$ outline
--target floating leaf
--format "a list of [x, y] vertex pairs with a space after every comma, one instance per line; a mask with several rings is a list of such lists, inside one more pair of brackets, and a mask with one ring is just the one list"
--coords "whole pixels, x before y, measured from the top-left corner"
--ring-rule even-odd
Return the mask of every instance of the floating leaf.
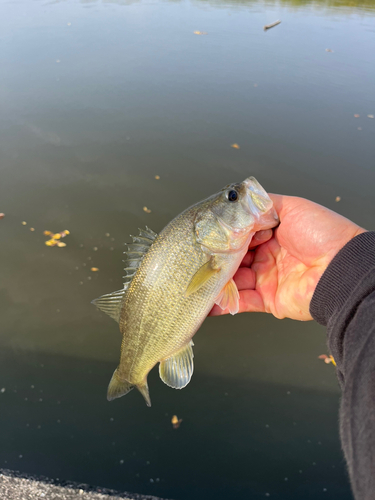
[[22, 220], [22, 225], [27, 225], [27, 222], [23, 221]]
[[355, 118], [359, 118], [361, 116], [358, 114], [354, 114], [354, 115]]
[[0, 219], [2, 219], [6, 216], [5, 215], [4, 213], [0, 213]]
[[194, 34], [199, 35], [207, 35], [207, 32], [198, 31], [194, 31]]
[[336, 363], [332, 355], [326, 356], [328, 355], [323, 354], [323, 355], [318, 356], [318, 359], [320, 359], [324, 360], [325, 363], [328, 364], [332, 363], [335, 367], [336, 365]]
[[339, 196], [338, 195], [335, 199], [336, 203], [337, 202], [341, 201], [341, 197]]
[[92, 266], [91, 271], [95, 272], [99, 271], [99, 268], [93, 267]]
[[231, 147], [235, 149], [240, 149], [240, 146], [236, 143], [232, 144], [231, 143]]
[[159, 175], [155, 175], [155, 178], [156, 180], [160, 180], [160, 176]]
[[374, 115], [372, 114], [368, 114], [367, 117], [373, 119], [374, 119]]
[[151, 213], [151, 210], [149, 209], [145, 206], [144, 205], [143, 210], [147, 213]]
[[45, 244], [48, 246], [55, 246], [57, 245], [57, 241], [53, 239], [52, 239], [45, 241]]
[[62, 231], [57, 233], [53, 233], [49, 230], [45, 230], [44, 233], [45, 236], [52, 236], [51, 239], [46, 241], [45, 244], [48, 246], [52, 246], [65, 247], [66, 243], [61, 242], [60, 239], [65, 237], [65, 236], [70, 234], [71, 233], [67, 230]]
[[34, 232], [35, 230], [36, 229], [32, 227], [31, 226], [30, 231]]
[[171, 420], [172, 425], [174, 429], [180, 428], [179, 427], [182, 421], [182, 419], [177, 419], [179, 418], [175, 415], [174, 414]]

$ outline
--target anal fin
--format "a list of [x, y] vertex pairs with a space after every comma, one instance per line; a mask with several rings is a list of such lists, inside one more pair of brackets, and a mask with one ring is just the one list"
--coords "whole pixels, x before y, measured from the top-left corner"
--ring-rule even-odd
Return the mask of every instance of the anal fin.
[[170, 387], [177, 389], [182, 389], [190, 382], [193, 372], [194, 367], [193, 360], [194, 356], [192, 346], [194, 345], [192, 340], [187, 345], [168, 358], [160, 362], [159, 369], [160, 377], [164, 383]]
[[239, 293], [236, 284], [232, 278], [225, 286], [220, 293], [215, 302], [220, 308], [224, 310], [228, 308], [231, 315], [238, 314], [239, 308]]

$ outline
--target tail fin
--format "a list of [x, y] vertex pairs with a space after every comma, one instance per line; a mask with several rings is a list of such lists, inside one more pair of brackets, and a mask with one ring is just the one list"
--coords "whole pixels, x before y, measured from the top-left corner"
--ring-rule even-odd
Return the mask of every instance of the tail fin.
[[146, 380], [144, 384], [140, 384], [136, 386], [137, 388], [144, 398], [147, 406], [150, 407], [151, 407], [151, 401], [149, 393], [148, 385]]
[[127, 380], [121, 380], [118, 374], [118, 369], [116, 368], [110, 381], [107, 392], [107, 401], [111, 401], [114, 399], [119, 398], [125, 395], [133, 389], [134, 385], [130, 384]]
[[118, 367], [114, 372], [108, 387], [107, 394], [107, 400], [111, 401], [117, 398], [119, 398], [125, 395], [129, 392], [135, 387], [137, 388], [144, 398], [147, 406], [151, 407], [151, 403], [147, 381], [147, 380], [142, 384], [137, 385], [133, 385], [127, 381], [120, 378], [118, 374]]

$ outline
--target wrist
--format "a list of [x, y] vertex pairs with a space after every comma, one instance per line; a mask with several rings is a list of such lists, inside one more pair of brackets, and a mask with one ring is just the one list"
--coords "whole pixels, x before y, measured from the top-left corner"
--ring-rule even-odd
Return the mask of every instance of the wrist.
[[322, 325], [326, 325], [332, 316], [345, 306], [346, 301], [352, 293], [353, 289], [358, 285], [375, 265], [375, 232], [369, 232], [361, 228], [356, 231], [356, 235], [345, 244], [333, 257], [318, 282], [312, 297], [309, 310], [312, 317]]

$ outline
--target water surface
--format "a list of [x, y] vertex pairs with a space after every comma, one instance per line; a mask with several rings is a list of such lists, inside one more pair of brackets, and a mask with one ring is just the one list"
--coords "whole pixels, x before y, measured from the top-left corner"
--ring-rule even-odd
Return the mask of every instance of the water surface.
[[[158, 233], [181, 210], [228, 184], [253, 174], [268, 191], [307, 197], [335, 210], [369, 229], [374, 229], [375, 203], [375, 99], [374, 94], [375, 2], [238, 1], [4, 1], [0, 5], [1, 66], [0, 95], [0, 211], [7, 215], [0, 223], [0, 370], [1, 430], [0, 466], [24, 472], [182, 500], [271, 497], [286, 500], [352, 498], [338, 437], [339, 391], [333, 367], [316, 358], [326, 352], [324, 329], [316, 324], [281, 321], [259, 314], [207, 319], [195, 338], [195, 374], [185, 390], [175, 392], [160, 381], [156, 369], [148, 377], [153, 407], [148, 409], [137, 392], [108, 404], [105, 390], [118, 360], [121, 339], [116, 324], [89, 304], [93, 298], [122, 287], [122, 253], [128, 237], [146, 224]], [[46, 248], [43, 232], [69, 230], [65, 248]], [[170, 422], [174, 413], [184, 420], [176, 431]], [[265, 33], [262, 27], [278, 19], [283, 23]]]

